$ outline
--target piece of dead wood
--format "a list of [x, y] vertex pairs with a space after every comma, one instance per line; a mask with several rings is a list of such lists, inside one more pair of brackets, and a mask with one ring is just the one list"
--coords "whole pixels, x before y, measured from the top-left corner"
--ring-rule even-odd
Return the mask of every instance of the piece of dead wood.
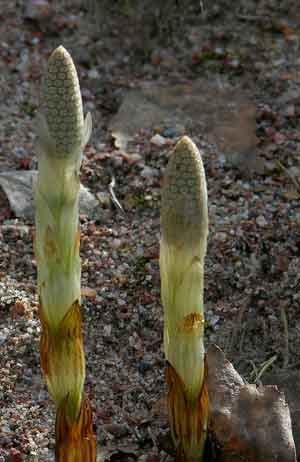
[[207, 383], [210, 400], [210, 420], [209, 429], [213, 439], [219, 449], [216, 460], [220, 462], [277, 462], [296, 462], [296, 453], [291, 424], [290, 412], [283, 393], [275, 386], [258, 386], [246, 383], [226, 358], [224, 354], [217, 346], [213, 345], [208, 349], [207, 356], [208, 372]]

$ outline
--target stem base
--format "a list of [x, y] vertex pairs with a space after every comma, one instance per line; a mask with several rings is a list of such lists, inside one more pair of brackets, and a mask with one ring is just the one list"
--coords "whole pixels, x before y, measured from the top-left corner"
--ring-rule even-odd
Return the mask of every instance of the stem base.
[[168, 410], [172, 436], [176, 450], [176, 462], [202, 462], [207, 432], [209, 408], [209, 401], [208, 392], [206, 384], [206, 373], [203, 382], [202, 387], [196, 399], [189, 399], [186, 392], [184, 384], [174, 368], [168, 363], [166, 371], [166, 380], [169, 388], [168, 395]]
[[56, 443], [55, 458], [56, 462], [92, 462], [96, 461], [96, 438], [93, 430], [92, 413], [90, 403], [87, 397], [83, 399], [79, 415], [76, 421], [72, 421], [67, 417], [68, 401], [68, 396], [62, 403], [57, 411], [55, 432], [56, 434]]

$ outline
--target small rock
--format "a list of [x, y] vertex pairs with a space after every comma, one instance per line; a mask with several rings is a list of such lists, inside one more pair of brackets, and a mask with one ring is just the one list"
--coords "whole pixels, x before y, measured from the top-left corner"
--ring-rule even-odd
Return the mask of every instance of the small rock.
[[158, 170], [154, 168], [147, 166], [145, 166], [142, 171], [141, 174], [142, 177], [145, 178], [149, 179], [152, 178], [157, 177], [159, 174]]
[[131, 165], [136, 164], [142, 160], [142, 156], [141, 155], [136, 153], [130, 154], [121, 153], [122, 157], [129, 165]]
[[212, 8], [210, 12], [210, 16], [211, 18], [215, 18], [219, 16], [222, 12], [222, 10], [221, 6], [216, 3], [217, 4], [212, 5]]
[[89, 50], [85, 47], [78, 47], [78, 48], [75, 55], [76, 61], [84, 66], [89, 67], [91, 62], [91, 58]]
[[132, 334], [134, 335], [129, 336], [128, 341], [129, 345], [136, 350], [141, 351], [142, 347], [142, 343], [140, 338], [138, 337], [136, 333]]
[[122, 240], [120, 239], [114, 238], [116, 239], [113, 239], [110, 243], [111, 248], [116, 249], [118, 249], [122, 244]]
[[88, 77], [91, 79], [98, 79], [100, 76], [99, 72], [95, 69], [91, 69], [88, 73]]
[[144, 375], [147, 371], [151, 370], [152, 366], [152, 364], [143, 360], [139, 362], [138, 366], [138, 370], [141, 375]]
[[265, 161], [265, 171], [270, 174], [274, 172], [278, 169], [278, 165], [273, 161], [272, 160], [268, 161]]
[[151, 58], [151, 64], [157, 66], [155, 65], [159, 65], [161, 62], [161, 54], [158, 50], [154, 50], [151, 55], [150, 60]]
[[87, 297], [85, 298], [95, 299], [97, 294], [96, 290], [88, 287], [82, 287], [81, 291], [81, 295]]
[[232, 69], [236, 69], [240, 66], [240, 62], [239, 59], [235, 58], [236, 59], [229, 60], [228, 63], [229, 67], [234, 68]]
[[296, 166], [293, 166], [289, 168], [288, 171], [292, 177], [296, 177], [297, 179], [300, 178], [300, 167]]
[[0, 331], [0, 345], [4, 343], [6, 340], [9, 334], [9, 333], [8, 329], [4, 328], [2, 331], [1, 333]]
[[289, 104], [291, 105], [286, 106], [284, 110], [283, 111], [283, 115], [287, 117], [291, 117], [290, 118], [295, 116], [295, 105], [293, 104]]
[[258, 61], [254, 63], [254, 69], [258, 71], [263, 71], [265, 69], [266, 65], [264, 62], [262, 62]]
[[43, 22], [50, 19], [54, 12], [53, 8], [47, 0], [28, 0], [26, 3], [26, 7], [24, 13], [24, 17], [25, 19], [39, 22]]
[[28, 152], [21, 146], [16, 146], [14, 150], [14, 152], [15, 156], [19, 158], [19, 159], [23, 159], [24, 156], [25, 158], [28, 154]]
[[40, 40], [40, 38], [38, 37], [33, 37], [31, 40], [31, 44], [34, 45], [35, 45], [39, 44]]
[[227, 239], [227, 234], [223, 232], [218, 232], [217, 234], [216, 232], [215, 239], [221, 242], [225, 242]]
[[173, 138], [177, 136], [183, 135], [185, 132], [185, 127], [181, 125], [176, 125], [173, 127], [169, 127], [163, 130], [163, 136], [167, 138]]
[[167, 137], [171, 137], [171, 138], [176, 136], [176, 129], [172, 127], [168, 128], [167, 127], [164, 131], [163, 129], [163, 136], [169, 138]]
[[111, 335], [112, 329], [112, 325], [110, 324], [106, 324], [108, 325], [105, 325], [103, 329], [103, 333], [104, 337], [110, 337]]
[[258, 226], [263, 227], [267, 226], [268, 223], [267, 222], [263, 215], [259, 215], [256, 219], [256, 222]]
[[106, 208], [108, 208], [110, 206], [111, 202], [111, 198], [109, 193], [105, 192], [100, 192], [96, 193], [96, 196], [100, 203], [100, 204]]
[[286, 136], [282, 133], [278, 132], [275, 132], [272, 138], [275, 144], [279, 145], [283, 144], [286, 140]]
[[103, 430], [113, 435], [117, 438], [121, 438], [128, 435], [129, 431], [127, 425], [117, 424], [106, 424], [102, 426]]
[[26, 311], [30, 310], [29, 309], [29, 306], [27, 302], [22, 300], [17, 300], [13, 306], [11, 312], [11, 317], [14, 319], [18, 317], [19, 316], [21, 317], [25, 315]]
[[150, 139], [150, 143], [154, 145], [159, 147], [163, 146], [167, 144], [167, 139], [164, 137], [158, 134], [156, 134]]
[[14, 448], [11, 448], [10, 451], [10, 461], [13, 462], [22, 462], [24, 460], [21, 453], [18, 449]]
[[218, 326], [220, 319], [221, 318], [217, 315], [213, 315], [210, 319], [209, 322], [211, 327], [216, 329]]
[[30, 230], [29, 226], [23, 225], [22, 225], [18, 227], [18, 229], [20, 237], [21, 238], [27, 237], [29, 234]]
[[214, 50], [215, 55], [219, 56], [220, 57], [225, 56], [226, 54], [225, 48], [221, 47], [216, 47]]
[[298, 88], [290, 88], [285, 92], [281, 95], [278, 101], [279, 104], [284, 104], [291, 103], [299, 98], [300, 94], [300, 92], [298, 86], [296, 87]]
[[[16, 68], [19, 72], [23, 72], [26, 71], [29, 65], [29, 53], [27, 49], [26, 49], [20, 53], [20, 59], [17, 65], [16, 64]], [[15, 154], [17, 151], [17, 150], [26, 151], [22, 148], [18, 148], [18, 146], [15, 150]], [[18, 154], [16, 155], [20, 158], [24, 157], [25, 153], [23, 156]]]

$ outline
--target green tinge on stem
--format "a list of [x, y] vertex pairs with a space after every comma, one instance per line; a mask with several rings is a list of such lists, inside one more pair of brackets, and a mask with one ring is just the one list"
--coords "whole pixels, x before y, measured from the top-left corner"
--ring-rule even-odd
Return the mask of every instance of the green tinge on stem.
[[[204, 318], [203, 307], [203, 293], [204, 261], [207, 243], [208, 226], [207, 193], [205, 175], [200, 153], [194, 143], [187, 137], [183, 137], [177, 144], [174, 152], [171, 156], [166, 171], [162, 195], [161, 220], [162, 234], [160, 250], [160, 260], [162, 295], [162, 300], [165, 312], [164, 337], [165, 354], [167, 359], [181, 377], [187, 388], [192, 394], [198, 392], [204, 370], [200, 371], [202, 361], [195, 359], [198, 353], [204, 360], [203, 333]], [[199, 320], [192, 327], [187, 328], [187, 317], [192, 315]], [[183, 351], [187, 352], [183, 360]]]
[[45, 316], [52, 327], [57, 327], [64, 317], [67, 311], [77, 299], [80, 303], [81, 292], [80, 287], [81, 267], [79, 253], [79, 227], [78, 209], [79, 189], [80, 185], [76, 168], [68, 159], [50, 159], [46, 156], [39, 158], [39, 174], [36, 186], [36, 206], [37, 210], [36, 217], [36, 253], [38, 264], [38, 276], [39, 292]]
[[187, 396], [191, 399], [196, 399], [202, 386], [204, 371], [204, 352], [203, 337], [204, 327], [203, 304], [203, 268], [198, 258], [182, 249], [166, 245], [162, 237], [160, 259], [162, 294], [162, 301], [165, 309], [164, 332], [164, 347], [166, 358], [175, 369], [185, 385]]
[[38, 270], [39, 290], [45, 317], [52, 326], [57, 327], [70, 307], [77, 299], [80, 303], [80, 269], [78, 223], [78, 204], [80, 183], [79, 178], [79, 172], [83, 149], [89, 138], [92, 124], [90, 113], [84, 120], [79, 82], [74, 64], [70, 54], [60, 45], [50, 56], [43, 80], [40, 98], [41, 102], [40, 109], [36, 119], [36, 128], [38, 136], [39, 172], [35, 191], [37, 212], [36, 217], [37, 226], [36, 245], [36, 252], [38, 263]]
[[89, 113], [84, 121], [79, 83], [73, 59], [61, 45], [50, 56], [42, 84], [40, 109], [36, 119], [36, 127], [38, 138], [38, 177], [35, 186], [36, 216], [36, 233], [35, 246], [38, 271], [38, 286], [40, 302], [40, 317], [42, 324], [41, 349], [41, 364], [50, 393], [56, 404], [57, 409], [56, 430], [56, 462], [75, 462], [73, 455], [77, 453], [76, 462], [95, 461], [95, 438], [92, 427], [91, 411], [88, 398], [84, 398], [83, 391], [85, 379], [85, 361], [83, 345], [81, 313], [80, 305], [81, 293], [80, 281], [81, 277], [79, 215], [79, 194], [80, 186], [79, 173], [83, 149], [89, 138], [91, 131], [91, 117]]
[[[162, 302], [164, 307], [164, 346], [166, 358], [171, 366], [168, 373], [170, 386], [169, 403], [172, 433], [177, 447], [182, 449], [187, 461], [194, 460], [194, 454], [200, 454], [197, 460], [201, 460], [207, 425], [208, 406], [207, 391], [204, 383], [205, 379], [204, 322], [203, 295], [204, 261], [207, 246], [208, 224], [207, 194], [205, 174], [200, 153], [194, 143], [187, 137], [183, 137], [177, 144], [171, 156], [166, 170], [162, 194], [161, 221], [160, 265]], [[183, 393], [188, 404], [181, 407], [181, 393]], [[182, 427], [181, 422], [186, 422], [186, 426]], [[189, 428], [187, 432], [181, 428]], [[184, 387], [182, 391], [180, 383]]]

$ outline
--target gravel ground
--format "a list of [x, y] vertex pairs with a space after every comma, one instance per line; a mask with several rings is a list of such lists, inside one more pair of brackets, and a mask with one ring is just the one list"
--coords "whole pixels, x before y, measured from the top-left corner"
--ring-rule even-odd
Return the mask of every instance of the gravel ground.
[[[300, 10], [296, 3], [271, 1], [241, 2], [236, 11], [231, 11], [226, 1], [218, 2], [203, 12], [191, 10], [173, 44], [168, 46], [157, 44], [143, 57], [135, 45], [141, 39], [139, 30], [129, 31], [123, 15], [117, 11], [107, 17], [100, 32], [91, 27], [77, 5], [71, 2], [67, 14], [62, 5], [55, 11], [34, 13], [34, 2], [28, 2], [32, 9], [21, 9], [20, 2], [8, 1], [6, 10], [1, 13], [0, 76], [2, 89], [0, 97], [0, 170], [36, 168], [34, 123], [33, 116], [38, 103], [38, 90], [42, 69], [52, 49], [61, 43], [71, 51], [79, 71], [85, 109], [92, 111], [95, 129], [82, 166], [82, 183], [103, 199], [93, 216], [81, 216], [81, 249], [84, 323], [87, 364], [86, 390], [91, 399], [97, 436], [99, 460], [153, 462], [173, 459], [168, 444], [162, 340], [163, 313], [160, 301], [158, 260], [160, 228], [159, 223], [160, 187], [169, 152], [178, 138], [175, 130], [157, 129], [167, 142], [161, 147], [150, 141], [155, 133], [146, 127], [134, 139], [129, 152], [125, 154], [116, 149], [107, 126], [120, 105], [125, 89], [141, 87], [145, 82], [172, 86], [175, 81], [190, 82], [200, 77], [209, 80], [222, 78], [234, 85], [239, 81], [252, 90], [252, 102], [256, 107], [256, 131], [259, 155], [264, 167], [260, 171], [244, 169], [229, 162], [223, 152], [196, 128], [189, 133], [202, 151], [208, 181], [210, 229], [205, 280], [206, 340], [220, 345], [238, 370], [250, 381], [258, 381], [269, 359], [269, 371], [296, 371], [300, 369], [300, 278], [299, 274], [300, 256], [300, 168], [299, 164], [300, 64], [298, 53], [300, 35], [297, 24]], [[39, 345], [40, 325], [37, 314], [36, 267], [33, 249], [34, 224], [14, 216], [2, 191], [0, 197], [0, 461], [50, 462], [54, 460], [54, 408], [42, 379], [39, 364]], [[115, 194], [125, 210], [125, 215], [112, 203], [108, 192], [112, 176], [116, 179]]]

